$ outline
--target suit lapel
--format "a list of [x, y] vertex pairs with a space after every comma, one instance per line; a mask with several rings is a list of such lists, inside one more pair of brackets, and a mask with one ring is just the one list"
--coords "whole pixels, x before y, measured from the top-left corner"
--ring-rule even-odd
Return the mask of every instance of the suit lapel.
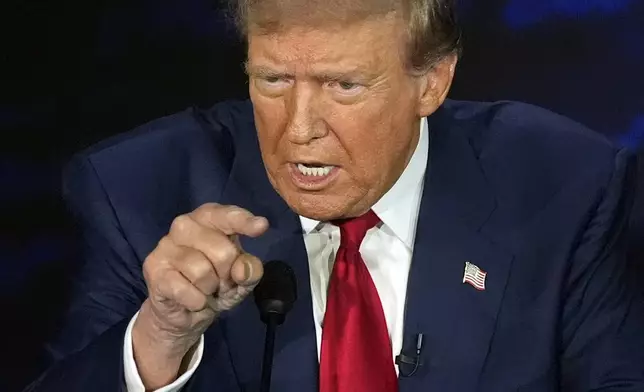
[[[235, 204], [267, 218], [271, 228], [259, 238], [240, 238], [243, 249], [265, 262], [278, 259], [288, 263], [294, 270], [297, 280], [297, 301], [282, 326], [278, 327], [276, 336], [272, 383], [272, 390], [288, 392], [317, 391], [318, 363], [315, 330], [313, 318], [308, 259], [303, 239], [301, 226], [298, 216], [290, 210], [268, 181], [259, 153], [253, 155], [248, 151], [259, 151], [256, 141], [252, 139], [241, 144], [241, 149], [247, 152], [235, 160], [222, 200], [223, 204]], [[253, 391], [258, 390], [265, 333], [265, 326], [260, 320], [254, 301], [249, 298], [240, 305], [226, 314], [224, 323], [234, 370], [243, 390]]]
[[[403, 352], [407, 355], [414, 354], [418, 333], [425, 335], [420, 359], [422, 364], [412, 377], [400, 377], [400, 392], [424, 390], [475, 390], [489, 349], [513, 257], [484, 237], [481, 229], [494, 210], [495, 202], [465, 131], [454, 124], [454, 119], [446, 117], [445, 108], [430, 117], [430, 154], [416, 232], [414, 252], [408, 281]], [[462, 283], [466, 260], [487, 271], [485, 291], [479, 291], [470, 285]]]

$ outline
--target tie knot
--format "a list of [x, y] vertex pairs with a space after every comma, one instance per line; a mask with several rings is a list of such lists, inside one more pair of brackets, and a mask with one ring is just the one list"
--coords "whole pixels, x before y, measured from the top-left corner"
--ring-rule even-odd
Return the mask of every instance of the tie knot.
[[341, 236], [341, 246], [346, 247], [351, 247], [359, 249], [360, 246], [368, 230], [376, 226], [380, 221], [377, 215], [371, 209], [368, 212], [358, 217], [333, 221], [332, 223], [340, 228]]

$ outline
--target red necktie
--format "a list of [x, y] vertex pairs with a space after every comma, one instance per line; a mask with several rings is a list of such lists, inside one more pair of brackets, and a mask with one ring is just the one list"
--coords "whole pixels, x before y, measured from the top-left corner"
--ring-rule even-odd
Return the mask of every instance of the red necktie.
[[398, 392], [398, 384], [392, 357], [392, 351], [382, 305], [375, 286], [360, 254], [359, 249], [367, 231], [375, 226], [380, 220], [372, 210], [364, 215], [356, 218], [333, 222], [340, 227], [341, 239], [329, 285], [326, 310], [323, 323], [320, 366], [320, 392]]

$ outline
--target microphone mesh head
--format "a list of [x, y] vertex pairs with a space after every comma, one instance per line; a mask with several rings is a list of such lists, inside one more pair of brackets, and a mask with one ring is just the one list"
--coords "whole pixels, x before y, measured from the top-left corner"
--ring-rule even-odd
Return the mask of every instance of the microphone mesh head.
[[261, 319], [266, 322], [268, 316], [277, 316], [278, 322], [283, 322], [285, 315], [292, 309], [293, 305], [297, 298], [297, 290], [295, 274], [291, 267], [287, 264], [278, 260], [274, 260], [264, 264], [264, 274], [260, 282], [254, 290], [254, 298], [259, 310]]

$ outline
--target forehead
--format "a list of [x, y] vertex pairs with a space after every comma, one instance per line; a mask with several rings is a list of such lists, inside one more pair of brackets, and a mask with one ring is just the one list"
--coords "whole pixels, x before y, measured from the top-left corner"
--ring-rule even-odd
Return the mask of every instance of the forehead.
[[399, 61], [401, 52], [405, 43], [402, 24], [393, 14], [353, 23], [347, 26], [322, 26], [314, 28], [294, 27], [271, 33], [250, 31], [248, 38], [248, 67], [278, 67], [285, 72], [300, 72], [310, 68], [340, 67], [345, 68], [375, 68]]

